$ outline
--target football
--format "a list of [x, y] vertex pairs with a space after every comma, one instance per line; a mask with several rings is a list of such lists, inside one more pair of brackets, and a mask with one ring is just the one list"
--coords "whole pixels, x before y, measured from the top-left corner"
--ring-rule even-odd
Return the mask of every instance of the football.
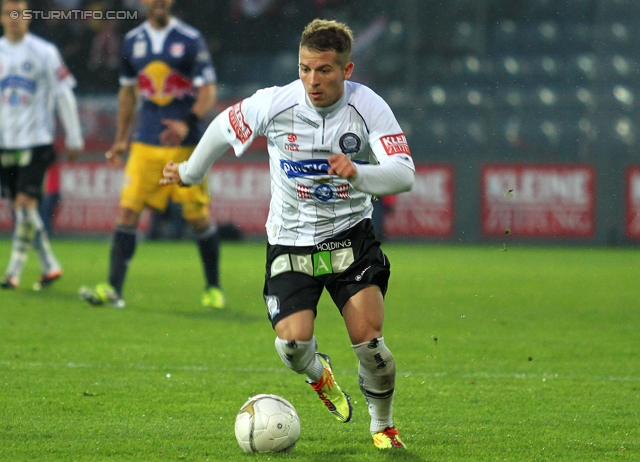
[[237, 415], [235, 423], [235, 433], [238, 443], [245, 453], [256, 452], [261, 453], [290, 451], [298, 441], [301, 428], [299, 416], [291, 403], [284, 398], [271, 394], [260, 394], [250, 398], [241, 408]]

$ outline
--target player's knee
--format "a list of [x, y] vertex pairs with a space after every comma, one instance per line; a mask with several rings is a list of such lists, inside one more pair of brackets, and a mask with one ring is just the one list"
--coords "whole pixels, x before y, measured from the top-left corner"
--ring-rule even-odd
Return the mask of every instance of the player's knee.
[[197, 235], [204, 234], [212, 234], [216, 232], [216, 228], [211, 224], [208, 218], [209, 217], [201, 216], [200, 217], [188, 219], [187, 222], [192, 231]]
[[36, 208], [38, 204], [38, 199], [24, 193], [18, 193], [14, 201], [14, 209], [27, 209]]
[[316, 348], [316, 342], [315, 337], [308, 341], [290, 340], [284, 340], [276, 336], [275, 345], [276, 349], [284, 364], [297, 373], [303, 373], [314, 359]]
[[183, 217], [194, 231], [205, 229], [209, 225], [210, 221], [209, 211], [207, 205], [193, 202], [184, 202], [180, 205], [182, 206], [182, 213]]
[[139, 221], [140, 213], [128, 207], [120, 207], [117, 218], [117, 224], [119, 225], [133, 227], [137, 227]]
[[378, 392], [386, 392], [395, 388], [396, 367], [394, 358], [390, 351], [386, 346], [383, 338], [375, 338], [370, 341], [359, 344], [353, 346], [354, 351], [359, 360], [359, 379], [362, 387], [368, 390]]

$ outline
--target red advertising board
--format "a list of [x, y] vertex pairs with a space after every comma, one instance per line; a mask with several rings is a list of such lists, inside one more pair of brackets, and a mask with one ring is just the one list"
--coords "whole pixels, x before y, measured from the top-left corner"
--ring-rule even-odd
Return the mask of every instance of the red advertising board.
[[595, 170], [589, 166], [563, 165], [508, 165], [494, 164], [484, 166], [481, 173], [481, 182], [482, 204], [481, 221], [482, 233], [486, 236], [503, 236], [507, 234], [523, 237], [591, 237], [595, 230]]
[[[123, 169], [119, 167], [111, 167], [101, 162], [60, 163], [60, 192], [62, 200], [56, 212], [53, 225], [55, 229], [61, 232], [100, 233], [108, 233], [114, 229], [119, 203], [119, 198], [123, 177]], [[8, 201], [3, 201], [0, 205], [0, 229], [12, 229], [12, 219]], [[149, 214], [144, 214], [141, 221], [141, 229], [147, 229], [149, 222]]]
[[[123, 177], [123, 169], [119, 167], [112, 167], [100, 162], [77, 162], [60, 164], [60, 189], [62, 200], [54, 220], [54, 228], [61, 232], [98, 233], [108, 233], [114, 229]], [[242, 163], [222, 164], [215, 165], [209, 177], [209, 187], [213, 198], [211, 206], [211, 214], [218, 223], [234, 223], [246, 234], [264, 234], [270, 198], [270, 180], [269, 169], [267, 163], [258, 165]], [[8, 201], [0, 201], [0, 229], [9, 230], [12, 226], [12, 219]], [[143, 214], [140, 227], [143, 231], [149, 228], [149, 214]]]
[[238, 226], [243, 233], [252, 234], [266, 235], [265, 224], [267, 219], [271, 194], [270, 189], [270, 175], [268, 163], [240, 163], [216, 164], [209, 177], [209, 187], [212, 197], [212, 215], [217, 223], [232, 223]]
[[454, 223], [453, 202], [453, 169], [449, 166], [416, 166], [415, 182], [411, 191], [399, 195], [393, 211], [385, 217], [385, 234], [389, 236], [402, 237], [447, 237], [453, 233]]
[[627, 168], [626, 201], [627, 208], [626, 213], [626, 233], [629, 238], [640, 239], [640, 166], [636, 166]]

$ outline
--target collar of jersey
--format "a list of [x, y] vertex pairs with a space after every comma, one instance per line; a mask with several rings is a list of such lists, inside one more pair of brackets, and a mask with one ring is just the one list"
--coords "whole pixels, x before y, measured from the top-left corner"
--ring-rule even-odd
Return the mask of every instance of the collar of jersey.
[[156, 29], [152, 27], [149, 21], [146, 22], [145, 27], [152, 49], [153, 53], [157, 54], [162, 52], [163, 46], [166, 39], [171, 30], [174, 28], [178, 20], [172, 16], [165, 27], [161, 29]]
[[323, 118], [329, 118], [339, 109], [340, 109], [347, 100], [348, 86], [345, 84], [343, 94], [340, 99], [330, 106], [326, 107], [317, 107], [313, 105], [310, 101], [308, 96], [305, 90], [305, 99], [306, 105], [312, 109], [316, 112]]

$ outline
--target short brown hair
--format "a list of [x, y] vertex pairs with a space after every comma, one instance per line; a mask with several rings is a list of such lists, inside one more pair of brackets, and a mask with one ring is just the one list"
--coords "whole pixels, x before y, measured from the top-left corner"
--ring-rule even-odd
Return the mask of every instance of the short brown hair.
[[29, 2], [26, 0], [2, 0], [1, 2], [1, 6], [3, 6], [7, 3], [24, 3], [28, 8], [29, 6]]
[[346, 24], [332, 20], [315, 19], [306, 26], [301, 36], [300, 46], [316, 51], [334, 51], [342, 65], [346, 65], [350, 60], [353, 38], [353, 34], [351, 30]]

